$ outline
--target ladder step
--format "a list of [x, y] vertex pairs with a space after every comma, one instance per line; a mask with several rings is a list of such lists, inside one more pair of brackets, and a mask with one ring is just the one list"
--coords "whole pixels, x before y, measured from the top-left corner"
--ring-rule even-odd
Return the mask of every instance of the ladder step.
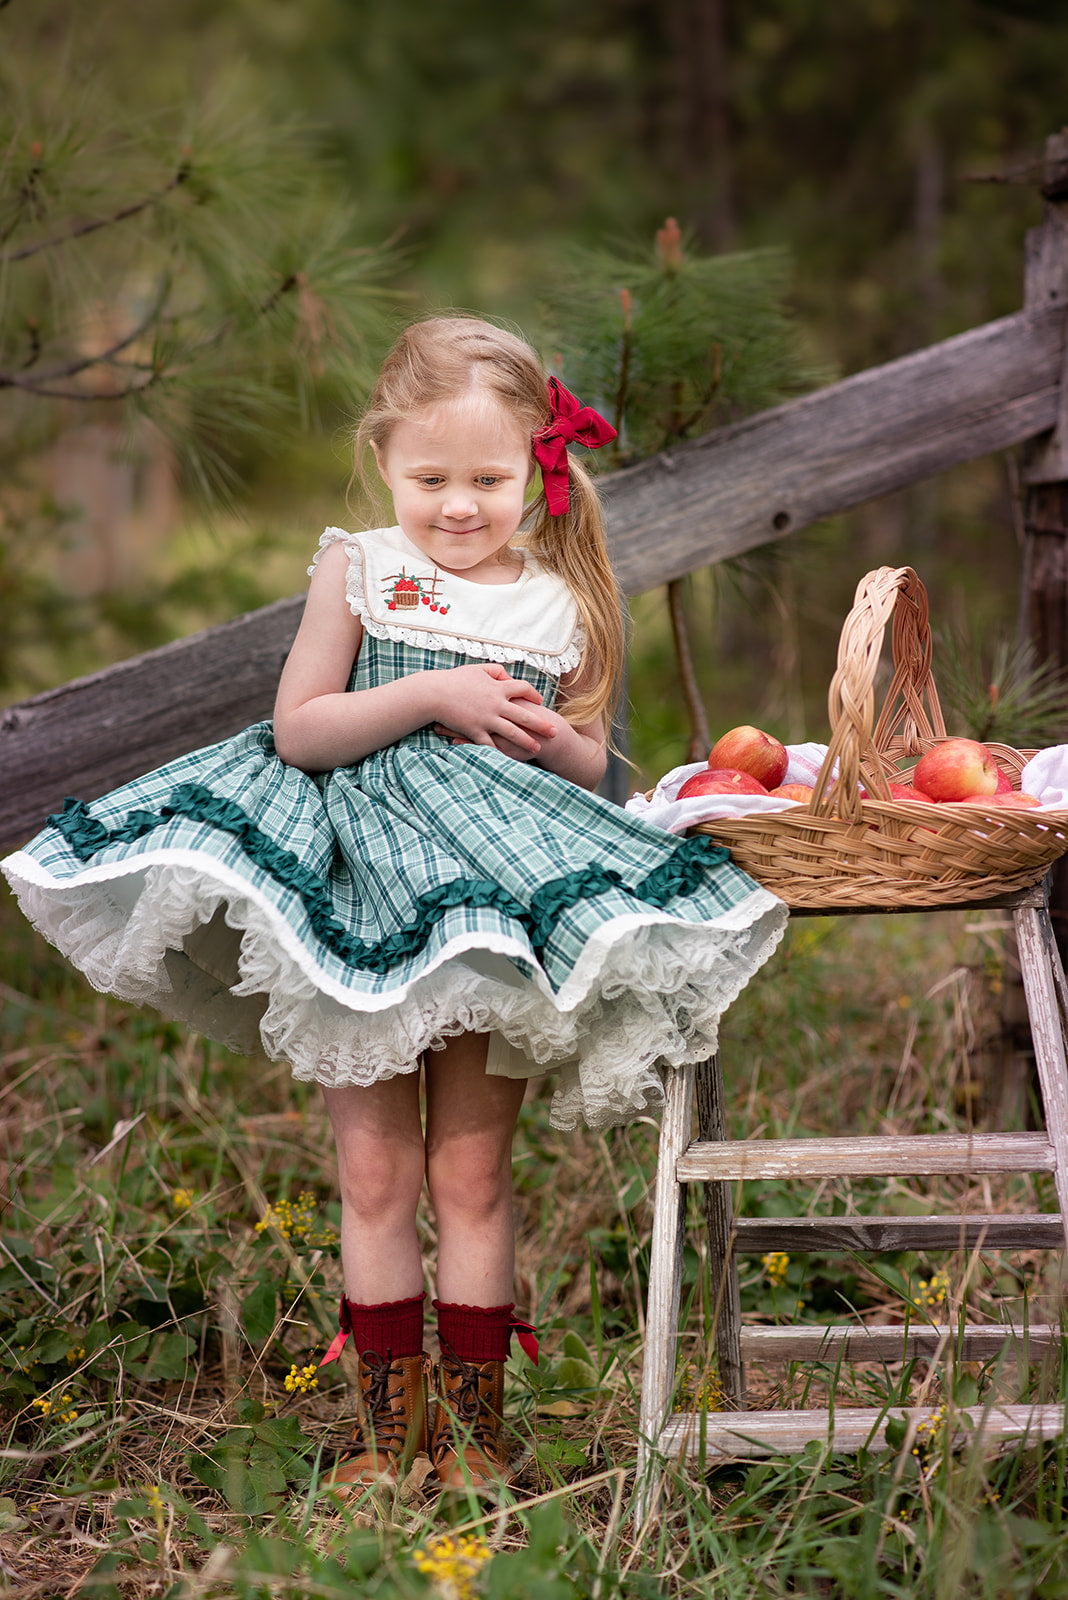
[[869, 1217], [865, 1216], [737, 1218], [734, 1224], [736, 1251], [741, 1254], [764, 1254], [778, 1249], [790, 1253], [849, 1251], [864, 1252], [890, 1252], [906, 1250], [1011, 1249], [1065, 1248], [1065, 1228], [1060, 1214], [1022, 1214], [912, 1217]]
[[814, 1178], [844, 1175], [860, 1178], [870, 1176], [957, 1174], [1055, 1170], [1055, 1156], [1052, 1144], [1043, 1132], [962, 1134], [735, 1141], [694, 1141], [677, 1160], [676, 1172], [679, 1183], [766, 1178]]
[[[828, 1441], [835, 1452], [887, 1449], [886, 1426], [889, 1419], [906, 1419], [914, 1426], [937, 1415], [931, 1407], [874, 1409], [837, 1407], [832, 1414], [825, 1409], [816, 1410], [684, 1413], [672, 1416], [659, 1435], [658, 1449], [669, 1458], [703, 1456], [705, 1461], [754, 1458], [773, 1454], [802, 1452], [810, 1441]], [[954, 1446], [976, 1441], [991, 1444], [1026, 1437], [1034, 1442], [1056, 1439], [1066, 1429], [1064, 1404], [971, 1407], [957, 1415], [969, 1417], [972, 1426], [954, 1429]]]
[[857, 1361], [886, 1359], [899, 1360], [935, 1354], [942, 1349], [959, 1354], [963, 1360], [987, 1360], [1007, 1348], [1038, 1361], [1061, 1335], [1059, 1327], [1046, 1324], [1025, 1325], [965, 1325], [962, 1331], [954, 1324], [916, 1324], [904, 1325], [882, 1325], [796, 1326], [774, 1327], [748, 1326], [741, 1329], [741, 1353], [745, 1361], [786, 1360]]

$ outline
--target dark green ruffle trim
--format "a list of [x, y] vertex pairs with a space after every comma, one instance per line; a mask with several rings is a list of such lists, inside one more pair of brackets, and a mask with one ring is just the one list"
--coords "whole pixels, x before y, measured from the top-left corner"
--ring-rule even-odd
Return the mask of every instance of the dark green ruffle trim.
[[180, 784], [158, 811], [134, 810], [113, 830], [90, 815], [84, 802], [67, 797], [62, 813], [48, 817], [82, 862], [112, 845], [133, 843], [177, 816], [215, 827], [237, 838], [250, 860], [301, 899], [317, 937], [346, 965], [381, 975], [422, 949], [447, 911], [456, 907], [489, 908], [521, 924], [539, 955], [548, 943], [559, 918], [574, 904], [617, 888], [660, 910], [674, 897], [694, 893], [707, 869], [728, 859], [729, 852], [703, 835], [679, 841], [669, 857], [631, 888], [617, 871], [594, 865], [571, 872], [537, 889], [528, 909], [490, 879], [455, 879], [421, 896], [414, 921], [375, 944], [358, 939], [336, 920], [327, 887], [292, 853], [267, 836], [237, 804], [216, 795], [202, 785]]

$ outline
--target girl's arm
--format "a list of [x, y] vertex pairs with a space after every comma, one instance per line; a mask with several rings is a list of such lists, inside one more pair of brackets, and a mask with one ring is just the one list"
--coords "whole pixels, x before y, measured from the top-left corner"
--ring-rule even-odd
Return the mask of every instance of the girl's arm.
[[[553, 712], [554, 738], [543, 743], [537, 756], [525, 758], [536, 760], [538, 765], [588, 790], [595, 790], [605, 774], [607, 762], [607, 743], [603, 720], [581, 726], [572, 725], [557, 712]], [[582, 692], [584, 679], [589, 667], [561, 677], [556, 703], [558, 707], [566, 707], [569, 698]]]
[[580, 727], [576, 727], [554, 712], [555, 736], [542, 744], [540, 753], [531, 758], [540, 766], [590, 791], [596, 790], [604, 775], [607, 763], [607, 744], [602, 720]]
[[491, 744], [498, 738], [512, 742], [530, 758], [556, 733], [553, 714], [545, 710], [533, 686], [509, 677], [504, 667], [491, 663], [420, 672], [373, 689], [345, 692], [362, 641], [363, 627], [349, 607], [345, 591], [348, 555], [342, 544], [326, 548], [315, 567], [300, 628], [283, 670], [276, 699], [274, 729], [276, 748], [282, 761], [311, 773], [351, 764], [427, 724], [442, 720], [476, 743]]

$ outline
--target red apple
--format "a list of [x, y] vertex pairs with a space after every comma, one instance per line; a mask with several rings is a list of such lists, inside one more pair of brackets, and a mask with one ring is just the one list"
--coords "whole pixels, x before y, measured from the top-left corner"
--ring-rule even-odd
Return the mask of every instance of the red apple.
[[708, 757], [709, 769], [730, 769], [743, 771], [758, 779], [765, 788], [770, 789], [782, 783], [786, 773], [789, 758], [784, 746], [776, 739], [759, 729], [744, 724], [729, 731], [716, 741]]
[[1041, 806], [1041, 802], [1035, 796], [1011, 790], [1007, 792], [998, 792], [992, 795], [977, 794], [964, 797], [959, 803], [966, 804], [982, 804], [994, 807], [1012, 809], [1028, 809]]
[[933, 804], [933, 799], [929, 794], [910, 785], [893, 782], [889, 782], [889, 786], [891, 799], [928, 803]]
[[734, 793], [764, 795], [768, 793], [764, 785], [749, 773], [736, 769], [710, 769], [706, 768], [687, 779], [678, 791], [676, 798], [681, 799], [710, 794], [730, 794]]
[[811, 798], [813, 791], [812, 786], [796, 782], [790, 782], [769, 790], [772, 796], [802, 803], [808, 802]]
[[997, 771], [997, 784], [996, 793], [1010, 793], [1015, 792], [1010, 781], [1003, 771], [999, 767]]
[[997, 789], [998, 768], [993, 756], [977, 741], [952, 737], [940, 743], [925, 753], [917, 763], [913, 776], [914, 785], [936, 801], [957, 801], [980, 795], [992, 795]]

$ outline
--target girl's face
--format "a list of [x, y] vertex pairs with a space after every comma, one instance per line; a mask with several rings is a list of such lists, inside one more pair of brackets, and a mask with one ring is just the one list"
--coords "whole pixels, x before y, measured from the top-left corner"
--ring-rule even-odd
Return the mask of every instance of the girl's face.
[[384, 448], [373, 447], [379, 470], [392, 495], [398, 523], [411, 542], [442, 570], [472, 581], [498, 584], [514, 581], [515, 568], [500, 558], [522, 519], [526, 488], [532, 473], [531, 439], [493, 396], [477, 386], [453, 400], [418, 410], [394, 426]]

